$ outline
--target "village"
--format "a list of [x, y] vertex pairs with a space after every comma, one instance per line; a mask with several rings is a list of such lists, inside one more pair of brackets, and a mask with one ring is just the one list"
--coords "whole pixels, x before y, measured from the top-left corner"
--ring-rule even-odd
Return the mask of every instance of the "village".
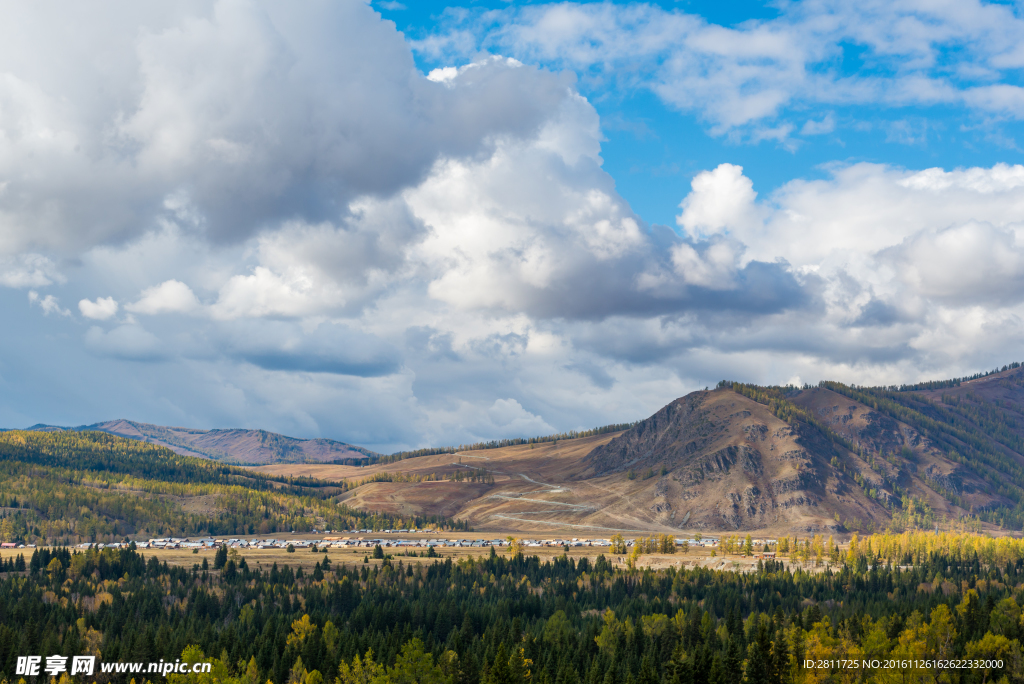
[[[317, 549], [371, 547], [379, 545], [383, 548], [479, 548], [507, 546], [514, 537], [496, 538], [473, 538], [467, 537], [433, 538], [438, 532], [434, 530], [376, 530], [363, 529], [346, 531], [350, 535], [371, 535], [380, 534], [388, 536], [339, 536], [342, 531], [325, 531], [321, 537], [307, 535], [300, 538], [228, 538], [208, 536], [151, 538], [143, 541], [124, 540], [119, 542], [97, 543], [86, 542], [75, 546], [80, 549], [127, 548], [134, 544], [136, 549], [214, 549], [222, 546], [238, 549], [285, 549], [290, 546], [296, 549]], [[611, 547], [614, 543], [612, 538], [515, 538], [524, 548], [546, 548]], [[718, 549], [720, 542], [718, 537], [699, 537], [674, 539], [676, 547]], [[752, 545], [759, 550], [776, 545], [776, 538], [751, 539]], [[5, 542], [0, 545], [2, 549], [36, 548], [36, 544], [24, 544]], [[639, 538], [624, 538], [625, 546], [632, 548]]]
[[[295, 549], [340, 549], [364, 547], [423, 549], [432, 548], [480, 548], [508, 546], [512, 538], [473, 538], [467, 537], [431, 538], [437, 532], [422, 530], [352, 530], [348, 534], [361, 536], [339, 536], [328, 531], [322, 537], [284, 538], [222, 538], [216, 537], [154, 538], [144, 541], [126, 541], [102, 544], [82, 543], [77, 548], [122, 548], [134, 544], [137, 549], [211, 549], [223, 546], [236, 549], [286, 549], [290, 546]], [[525, 548], [549, 548], [610, 547], [614, 544], [611, 538], [575, 538], [519, 538], [515, 540]], [[721, 541], [714, 537], [675, 539], [675, 547], [717, 549]], [[775, 547], [776, 539], [752, 539], [754, 548]], [[627, 547], [633, 547], [638, 539], [628, 538], [623, 540]], [[767, 556], [775, 556], [770, 551]]]

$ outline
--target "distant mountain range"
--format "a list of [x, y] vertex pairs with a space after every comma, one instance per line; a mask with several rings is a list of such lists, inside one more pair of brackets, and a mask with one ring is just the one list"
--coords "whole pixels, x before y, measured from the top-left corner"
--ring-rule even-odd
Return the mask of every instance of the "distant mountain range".
[[27, 429], [35, 431], [94, 430], [164, 446], [182, 455], [199, 457], [233, 465], [260, 465], [298, 463], [350, 462], [354, 463], [372, 461], [381, 456], [369, 450], [330, 439], [298, 439], [262, 430], [230, 429], [203, 430], [179, 427], [167, 427], [127, 420], [115, 420], [72, 428], [38, 424]]

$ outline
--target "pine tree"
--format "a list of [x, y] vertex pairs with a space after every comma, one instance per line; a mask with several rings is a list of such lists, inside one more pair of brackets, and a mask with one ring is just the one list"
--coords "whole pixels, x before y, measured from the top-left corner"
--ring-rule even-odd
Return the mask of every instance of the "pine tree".
[[221, 545], [215, 553], [214, 562], [214, 569], [219, 570], [223, 568], [227, 562], [228, 556], [228, 550], [226, 545]]

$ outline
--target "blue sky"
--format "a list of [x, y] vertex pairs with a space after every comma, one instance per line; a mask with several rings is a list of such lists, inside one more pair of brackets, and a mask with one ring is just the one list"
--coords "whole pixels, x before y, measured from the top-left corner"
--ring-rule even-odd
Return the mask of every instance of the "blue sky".
[[[580, 90], [601, 114], [605, 168], [615, 179], [620, 192], [646, 220], [673, 226], [680, 195], [694, 175], [727, 159], [747, 169], [759, 192], [769, 193], [795, 177], [821, 178], [827, 164], [866, 162], [903, 165], [908, 168], [990, 166], [1019, 153], [1020, 122], [1014, 117], [992, 119], [983, 114], [948, 105], [881, 106], [874, 104], [836, 104], [825, 107], [802, 105], [780, 118], [795, 121], [835, 121], [831, 131], [809, 135], [794, 134], [788, 141], [767, 140], [753, 143], [710, 132], [708, 122], [672, 106], [643, 87], [622, 88], [605, 80], [580, 78]], [[505, 15], [525, 6], [545, 7], [547, 2], [487, 2], [376, 2], [374, 7], [408, 37], [419, 41], [468, 22], [468, 18], [493, 11]], [[710, 24], [732, 27], [768, 22], [787, 23], [784, 3], [738, 2], [679, 2], [664, 0], [647, 4], [668, 13], [695, 15]], [[846, 39], [835, 46], [835, 52], [821, 68], [845, 77], [898, 75], [901, 65], [874, 53], [868, 45]], [[948, 72], [957, 66], [963, 45], [935, 45], [936, 73]], [[414, 52], [418, 66], [425, 72], [448, 65], [444, 56], [421, 50]], [[1020, 85], [1020, 73], [1001, 73], [1000, 82]], [[563, 67], [558, 60], [539, 62], [551, 68]], [[639, 3], [615, 2], [626, 9]]]
[[298, 436], [327, 436], [384, 451], [578, 429], [646, 417], [678, 396], [728, 378], [761, 383], [897, 383], [967, 374], [1024, 358], [1024, 170], [1018, 145], [1024, 113], [1024, 18], [1016, 4], [814, 0], [782, 3], [325, 2], [288, 6], [251, 0], [111, 3], [96, 11], [60, 1], [12, 7], [0, 28], [0, 302], [8, 324], [0, 333], [0, 425], [83, 424], [118, 418], [195, 427], [258, 427]]

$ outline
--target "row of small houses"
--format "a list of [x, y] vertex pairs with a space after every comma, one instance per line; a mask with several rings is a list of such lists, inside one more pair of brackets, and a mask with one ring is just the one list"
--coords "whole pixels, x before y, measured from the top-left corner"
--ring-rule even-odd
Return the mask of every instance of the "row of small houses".
[[[138, 549], [211, 549], [223, 546], [241, 549], [271, 549], [293, 547], [297, 549], [314, 547], [326, 548], [372, 547], [379, 545], [385, 548], [411, 547], [415, 548], [438, 547], [497, 547], [506, 546], [508, 542], [503, 539], [425, 539], [326, 537], [319, 539], [223, 539], [211, 537], [196, 538], [158, 538], [134, 543]], [[526, 547], [607, 547], [611, 545], [611, 539], [524, 539], [519, 541]], [[713, 538], [704, 538], [699, 541], [692, 539], [675, 541], [678, 546], [686, 542], [691, 546], [717, 547], [720, 540]], [[119, 548], [127, 546], [127, 542], [104, 544], [81, 543], [78, 548]], [[774, 540], [755, 540], [756, 544], [774, 543]], [[626, 540], [627, 546], [632, 546], [635, 540]]]
[[[210, 537], [195, 538], [159, 538], [135, 542], [136, 548], [143, 549], [210, 549], [222, 546], [243, 549], [263, 549], [286, 548], [290, 545], [296, 548], [310, 548], [315, 545], [320, 548], [372, 547], [378, 545], [386, 548], [399, 547], [475, 547], [506, 546], [508, 541], [501, 539], [420, 539], [345, 537], [325, 537], [321, 539], [226, 539]], [[519, 541], [526, 547], [607, 547], [611, 545], [610, 539], [523, 539]], [[694, 539], [676, 539], [676, 545], [687, 543], [692, 547], [699, 546], [716, 548], [720, 541], [715, 538], [703, 538], [699, 541]], [[132, 542], [114, 542], [110, 543], [81, 543], [77, 548], [124, 548]], [[37, 545], [12, 542], [2, 542], [0, 549], [33, 548]], [[757, 545], [776, 544], [775, 539], [759, 539], [752, 542]], [[388, 530], [384, 533], [403, 533], [416, 532], [410, 530]], [[634, 540], [626, 540], [627, 546], [633, 546]], [[372, 530], [359, 530], [366, 533]]]

